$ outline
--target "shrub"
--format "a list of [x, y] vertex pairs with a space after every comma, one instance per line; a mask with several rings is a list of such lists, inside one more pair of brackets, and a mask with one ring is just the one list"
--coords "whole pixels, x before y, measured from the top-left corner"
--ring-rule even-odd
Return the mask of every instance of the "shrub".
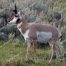
[[61, 39], [62, 41], [66, 39], [66, 28], [64, 28], [61, 33], [62, 34]]

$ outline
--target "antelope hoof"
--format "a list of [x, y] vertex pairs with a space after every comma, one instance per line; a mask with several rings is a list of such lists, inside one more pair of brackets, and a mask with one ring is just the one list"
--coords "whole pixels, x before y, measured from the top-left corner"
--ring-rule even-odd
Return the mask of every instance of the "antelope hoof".
[[51, 64], [51, 60], [50, 59], [49, 64]]
[[25, 62], [28, 63], [33, 63], [33, 60], [29, 58], [25, 58]]

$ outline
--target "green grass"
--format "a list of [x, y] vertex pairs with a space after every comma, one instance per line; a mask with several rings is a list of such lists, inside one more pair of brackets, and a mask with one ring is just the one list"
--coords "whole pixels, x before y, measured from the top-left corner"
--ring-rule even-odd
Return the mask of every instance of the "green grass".
[[[0, 44], [0, 66], [49, 66], [48, 62], [48, 60], [44, 60], [44, 57], [48, 56], [50, 52], [48, 48], [48, 50], [41, 49], [37, 49], [38, 55], [39, 53], [38, 58], [38, 62], [36, 63], [31, 63], [33, 62], [26, 63], [25, 61], [26, 47], [25, 43], [24, 42], [20, 40], [19, 43], [20, 44], [16, 44], [14, 40], [11, 40], [9, 41], [4, 44]], [[51, 65], [50, 66], [66, 66], [66, 62], [59, 62], [55, 60], [53, 60]], [[32, 58], [34, 58], [33, 55], [32, 50], [31, 48], [31, 52]], [[2, 41], [1, 43], [3, 43]], [[34, 59], [33, 60], [34, 62]]]

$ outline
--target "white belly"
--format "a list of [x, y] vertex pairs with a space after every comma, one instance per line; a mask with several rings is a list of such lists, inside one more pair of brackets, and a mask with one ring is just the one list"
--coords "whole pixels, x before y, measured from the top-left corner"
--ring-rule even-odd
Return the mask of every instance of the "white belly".
[[39, 32], [35, 33], [37, 34], [37, 41], [43, 43], [47, 43], [49, 39], [53, 38], [52, 37], [52, 33], [50, 32]]

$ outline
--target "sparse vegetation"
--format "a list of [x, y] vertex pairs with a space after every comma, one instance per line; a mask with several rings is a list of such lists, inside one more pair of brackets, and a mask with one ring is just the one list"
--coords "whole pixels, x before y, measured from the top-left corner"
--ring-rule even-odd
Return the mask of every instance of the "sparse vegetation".
[[[37, 50], [39, 54], [38, 59], [39, 60], [34, 59], [32, 60], [36, 60], [36, 63], [32, 62], [26, 63], [25, 60], [26, 46], [23, 41], [19, 40], [19, 42], [18, 47], [14, 40], [11, 40], [6, 43], [2, 45], [0, 45], [0, 65], [3, 66], [1, 65], [8, 66], [12, 66], [10, 65], [15, 66], [45, 66], [43, 65], [48, 66], [49, 66], [48, 61], [45, 57], [48, 57], [48, 53], [50, 53], [50, 50], [38, 49]], [[52, 64], [50, 65], [53, 66], [65, 66], [66, 64], [65, 62], [59, 62], [54, 60]], [[32, 53], [31, 52], [31, 54], [32, 54]], [[32, 58], [33, 58], [33, 57], [32, 56]]]

